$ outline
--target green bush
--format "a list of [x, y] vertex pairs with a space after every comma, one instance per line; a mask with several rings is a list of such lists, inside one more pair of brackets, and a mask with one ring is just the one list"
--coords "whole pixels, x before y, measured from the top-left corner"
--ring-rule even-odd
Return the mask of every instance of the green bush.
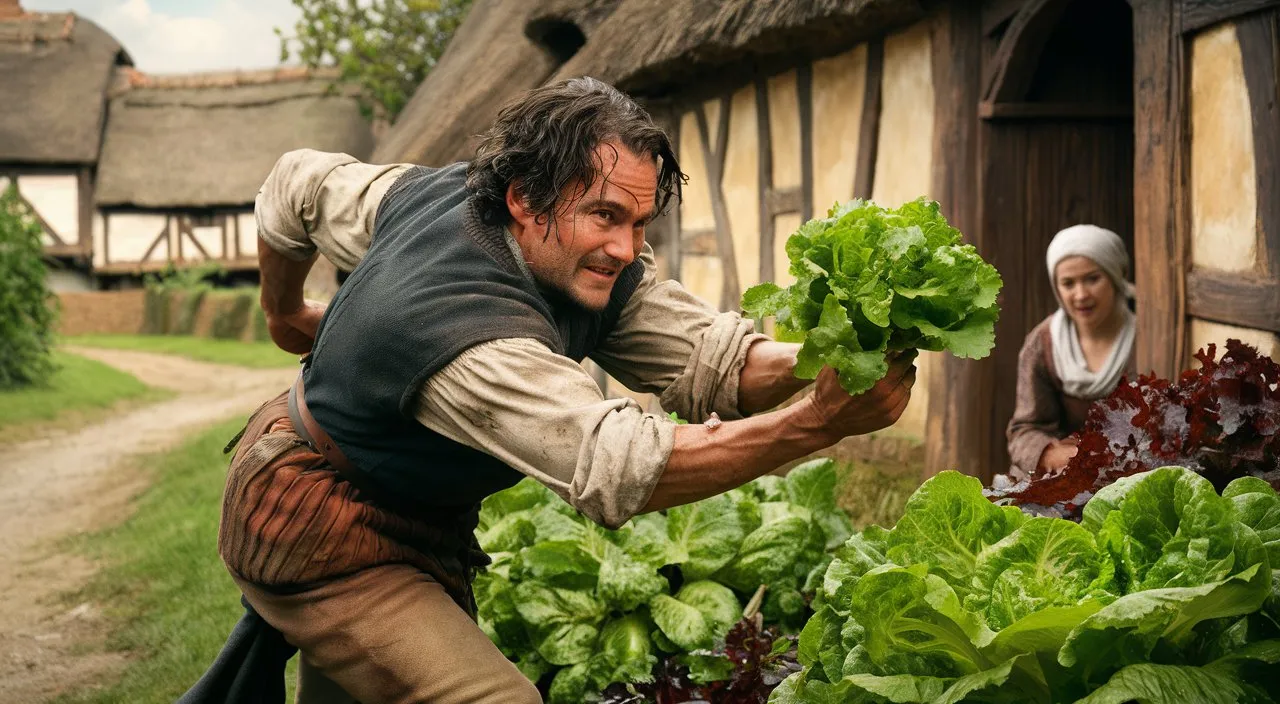
[[257, 297], [251, 292], [242, 291], [225, 296], [219, 296], [213, 317], [210, 336], [220, 339], [241, 339], [249, 322], [250, 311], [256, 302]]
[[195, 329], [196, 319], [208, 290], [204, 287], [200, 287], [183, 291], [177, 318], [169, 330], [169, 334], [182, 335], [192, 335]]
[[[171, 262], [162, 273], [147, 275], [144, 280], [145, 291], [143, 333], [148, 334], [166, 334], [189, 335], [193, 333], [197, 316], [206, 293], [214, 288], [208, 280], [225, 272], [218, 262], [204, 262], [191, 267], [177, 268]], [[179, 298], [180, 309], [175, 319], [173, 309], [175, 296]]]
[[46, 383], [56, 368], [52, 360], [53, 333], [56, 316], [56, 302], [46, 283], [46, 271], [42, 258], [42, 228], [18, 194], [16, 184], [11, 184], [0, 196], [0, 388], [13, 388]]

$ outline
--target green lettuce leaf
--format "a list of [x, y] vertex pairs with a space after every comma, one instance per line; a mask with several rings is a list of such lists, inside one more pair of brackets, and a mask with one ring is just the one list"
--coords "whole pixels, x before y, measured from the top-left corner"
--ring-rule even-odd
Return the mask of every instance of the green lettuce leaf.
[[1100, 598], [1109, 600], [1117, 596], [1113, 580], [1114, 566], [1109, 556], [1098, 549], [1092, 534], [1078, 524], [1054, 518], [1036, 517], [1028, 520], [1016, 531], [983, 550], [978, 557], [974, 578], [974, 591], [966, 601], [966, 607], [984, 613], [991, 628], [1000, 630], [1033, 613], [1051, 606], [1069, 606]]
[[978, 555], [989, 546], [998, 543], [1015, 530], [1025, 519], [1017, 508], [996, 506], [983, 496], [981, 484], [977, 479], [951, 471], [944, 471], [925, 482], [908, 500], [902, 518], [888, 535], [886, 556], [890, 562], [905, 566], [918, 564], [927, 565], [931, 573], [941, 576], [963, 597], [971, 591]]
[[1144, 663], [1129, 665], [1113, 675], [1107, 683], [1076, 704], [1090, 704], [1184, 704], [1194, 702], [1201, 704], [1235, 704], [1254, 701], [1239, 684], [1228, 677], [1198, 667]]
[[722, 495], [694, 503], [672, 508], [667, 515], [668, 534], [682, 572], [686, 579], [695, 580], [705, 578], [731, 561], [737, 553], [745, 535], [740, 514], [732, 500]]
[[572, 665], [584, 662], [594, 654], [599, 633], [599, 626], [606, 613], [605, 607], [590, 591], [552, 588], [535, 581], [519, 583], [515, 588], [515, 607], [521, 617], [534, 631], [533, 638], [537, 652], [548, 662], [555, 665]]

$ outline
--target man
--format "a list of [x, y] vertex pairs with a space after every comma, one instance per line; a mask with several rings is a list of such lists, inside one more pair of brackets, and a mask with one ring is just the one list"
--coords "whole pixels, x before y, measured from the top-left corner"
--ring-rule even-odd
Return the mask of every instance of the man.
[[[310, 355], [292, 394], [264, 405], [250, 421], [228, 472], [219, 551], [252, 608], [302, 652], [299, 701], [420, 702], [537, 702], [537, 691], [471, 621], [470, 579], [479, 562], [472, 536], [479, 500], [530, 475], [601, 525], [617, 527], [636, 514], [712, 497], [843, 438], [893, 424], [907, 404], [915, 374], [908, 355], [894, 360], [887, 378], [865, 395], [850, 398], [827, 369], [805, 400], [766, 414], [805, 385], [792, 374], [797, 346], [772, 342], [736, 313], [717, 313], [671, 281], [657, 281], [644, 227], [678, 194], [683, 178], [667, 137], [634, 102], [602, 82], [583, 78], [537, 89], [504, 108], [471, 162], [440, 168], [365, 165], [345, 155], [302, 151], [283, 156], [257, 198], [263, 303], [273, 341], [286, 350]], [[578, 362], [587, 356], [632, 389], [658, 394], [664, 408], [692, 421], [684, 426], [645, 412], [631, 399], [605, 399]], [[302, 284], [318, 252], [352, 273], [328, 308], [302, 299]]]

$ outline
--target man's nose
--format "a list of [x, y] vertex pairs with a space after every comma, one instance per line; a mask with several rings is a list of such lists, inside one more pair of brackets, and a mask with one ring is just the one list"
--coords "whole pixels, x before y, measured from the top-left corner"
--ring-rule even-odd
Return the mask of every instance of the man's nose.
[[618, 228], [611, 235], [602, 249], [605, 254], [618, 261], [624, 266], [629, 265], [635, 259], [637, 254], [631, 233], [623, 228]]

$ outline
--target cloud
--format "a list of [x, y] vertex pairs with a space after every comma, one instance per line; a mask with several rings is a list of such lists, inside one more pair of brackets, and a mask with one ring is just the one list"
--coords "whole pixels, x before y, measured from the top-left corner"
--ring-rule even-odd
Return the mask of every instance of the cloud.
[[272, 67], [279, 64], [279, 41], [272, 31], [274, 27], [291, 28], [300, 14], [288, 0], [195, 0], [186, 4], [182, 17], [158, 10], [147, 0], [89, 0], [54, 3], [28, 0], [22, 4], [30, 10], [71, 10], [83, 15], [103, 27], [119, 40], [141, 71], [160, 74]]

